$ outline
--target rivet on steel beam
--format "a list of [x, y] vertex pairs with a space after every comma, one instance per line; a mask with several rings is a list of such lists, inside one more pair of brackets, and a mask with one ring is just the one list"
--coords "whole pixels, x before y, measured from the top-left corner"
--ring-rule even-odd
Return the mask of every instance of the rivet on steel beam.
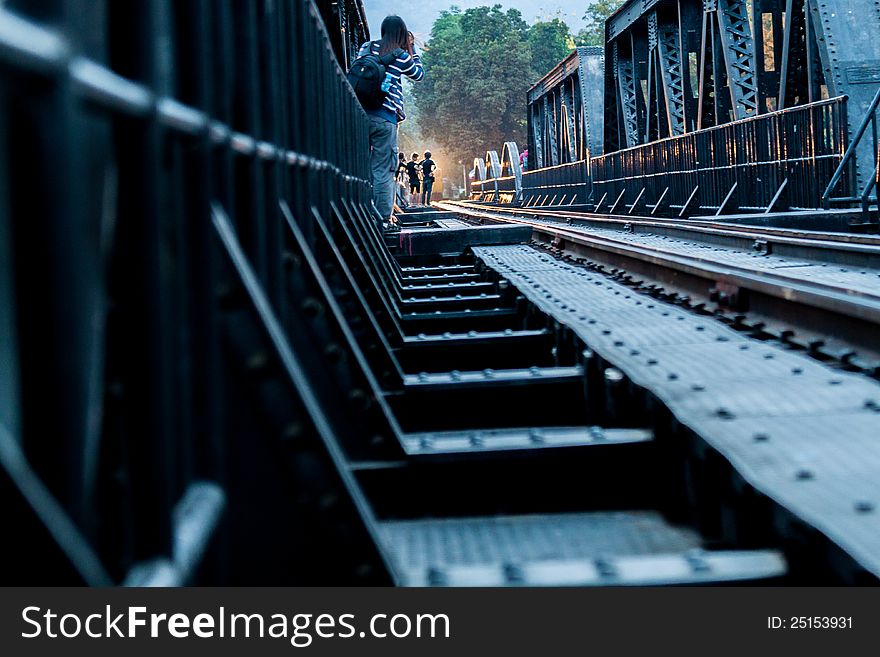
[[321, 496], [319, 500], [319, 507], [323, 509], [328, 509], [332, 508], [338, 504], [339, 499], [337, 495], [333, 493], [328, 493]]
[[699, 550], [694, 550], [686, 553], [685, 555], [685, 559], [691, 568], [693, 572], [698, 573], [711, 571], [711, 567], [704, 557], [704, 554]]
[[329, 343], [325, 349], [325, 353], [328, 358], [334, 363], [339, 362], [342, 358], [344, 352], [339, 344], [335, 343]]
[[323, 304], [316, 299], [311, 297], [309, 297], [302, 302], [301, 307], [305, 314], [310, 317], [317, 317], [323, 310]]
[[429, 567], [427, 573], [426, 581], [431, 586], [444, 586], [447, 584], [448, 580], [446, 573], [438, 568], [434, 567]]
[[283, 429], [281, 435], [283, 441], [290, 442], [297, 440], [304, 434], [304, 428], [301, 422], [293, 421], [286, 424]]
[[250, 372], [259, 372], [265, 369], [268, 364], [269, 360], [267, 353], [263, 351], [259, 351], [252, 354], [247, 358], [246, 367]]
[[810, 480], [814, 478], [814, 473], [807, 469], [801, 469], [796, 472], [795, 477], [796, 479], [801, 481]]
[[604, 372], [604, 377], [607, 382], [612, 383], [618, 383], [623, 381], [624, 377], [623, 373], [619, 369], [612, 367], [607, 367]]
[[617, 569], [611, 559], [603, 557], [599, 557], [594, 560], [594, 564], [601, 577], [616, 577], [618, 573]]
[[519, 565], [510, 563], [505, 563], [503, 567], [503, 571], [506, 582], [513, 584], [519, 584], [524, 582], [525, 577], [522, 569]]

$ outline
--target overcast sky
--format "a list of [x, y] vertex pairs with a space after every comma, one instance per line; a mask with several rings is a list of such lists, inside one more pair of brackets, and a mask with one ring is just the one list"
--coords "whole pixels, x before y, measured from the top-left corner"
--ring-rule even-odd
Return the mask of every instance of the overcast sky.
[[591, 3], [587, 0], [414, 0], [364, 0], [372, 37], [378, 38], [382, 20], [386, 15], [395, 13], [401, 16], [420, 41], [425, 41], [429, 35], [432, 24], [441, 11], [455, 5], [464, 9], [477, 6], [499, 4], [506, 8], [515, 8], [521, 11], [525, 20], [530, 23], [540, 18], [554, 17], [558, 11], [575, 32], [583, 25], [582, 19], [586, 6]]

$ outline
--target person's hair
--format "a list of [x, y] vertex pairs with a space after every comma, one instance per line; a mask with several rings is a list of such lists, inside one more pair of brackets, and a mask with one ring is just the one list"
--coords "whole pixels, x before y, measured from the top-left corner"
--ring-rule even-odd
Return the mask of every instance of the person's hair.
[[399, 152], [399, 159], [405, 159], [405, 154], [403, 152]]
[[408, 36], [409, 32], [403, 19], [395, 15], [389, 15], [383, 21], [381, 25], [381, 38], [379, 42], [379, 55], [383, 56], [399, 48], [406, 50], [408, 49]]
[[418, 153], [413, 153], [412, 155], [412, 159], [414, 160], [418, 159]]
[[431, 152], [429, 151], [425, 151], [425, 155], [424, 153], [425, 158], [430, 158], [431, 156]]

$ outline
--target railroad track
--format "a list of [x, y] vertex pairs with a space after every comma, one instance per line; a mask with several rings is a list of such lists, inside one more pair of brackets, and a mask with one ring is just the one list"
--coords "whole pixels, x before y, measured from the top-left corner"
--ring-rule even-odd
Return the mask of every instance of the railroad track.
[[847, 369], [877, 376], [880, 371], [880, 346], [876, 337], [880, 318], [880, 237], [839, 233], [816, 233], [787, 229], [722, 224], [718, 222], [662, 221], [646, 218], [622, 218], [571, 212], [488, 207], [464, 202], [447, 202], [439, 205], [469, 221], [483, 223], [497, 222], [530, 225], [535, 242], [559, 255], [612, 275], [630, 286], [701, 313], [708, 313], [758, 337], [781, 341], [825, 361], [833, 361]]

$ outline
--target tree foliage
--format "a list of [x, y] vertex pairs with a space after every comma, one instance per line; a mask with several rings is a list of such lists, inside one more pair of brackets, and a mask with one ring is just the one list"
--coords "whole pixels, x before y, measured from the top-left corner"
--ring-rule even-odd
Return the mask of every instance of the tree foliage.
[[501, 146], [507, 140], [522, 141], [525, 131], [525, 94], [532, 81], [532, 55], [528, 45], [529, 27], [518, 10], [502, 10], [500, 5], [478, 7], [462, 11], [455, 7], [443, 12], [435, 22], [422, 59], [426, 69], [425, 81], [414, 85], [414, 94], [420, 117], [420, 128], [423, 136], [442, 145], [449, 160], [469, 163], [474, 157]]
[[583, 17], [585, 24], [584, 28], [578, 32], [575, 40], [579, 46], [584, 45], [603, 46], [605, 38], [605, 21], [612, 14], [623, 4], [624, 0], [596, 0], [593, 4], [588, 7]]
[[534, 23], [529, 30], [528, 37], [528, 42], [532, 57], [533, 76], [535, 80], [539, 79], [547, 73], [571, 52], [575, 45], [574, 39], [566, 22], [558, 17], [548, 21]]
[[622, 4], [623, 0], [598, 0], [586, 10], [586, 27], [575, 38], [566, 22], [559, 16], [527, 25], [518, 9], [504, 10], [500, 4], [463, 10], [454, 6], [440, 14], [434, 24], [422, 58], [426, 71], [425, 80], [412, 86], [417, 120], [410, 129], [404, 128], [407, 135], [439, 146], [447, 162], [462, 161], [469, 166], [473, 158], [483, 156], [487, 150], [499, 150], [505, 141], [524, 142], [526, 123], [526, 91], [538, 80], [569, 54], [575, 45], [601, 45], [604, 40], [604, 20]]

